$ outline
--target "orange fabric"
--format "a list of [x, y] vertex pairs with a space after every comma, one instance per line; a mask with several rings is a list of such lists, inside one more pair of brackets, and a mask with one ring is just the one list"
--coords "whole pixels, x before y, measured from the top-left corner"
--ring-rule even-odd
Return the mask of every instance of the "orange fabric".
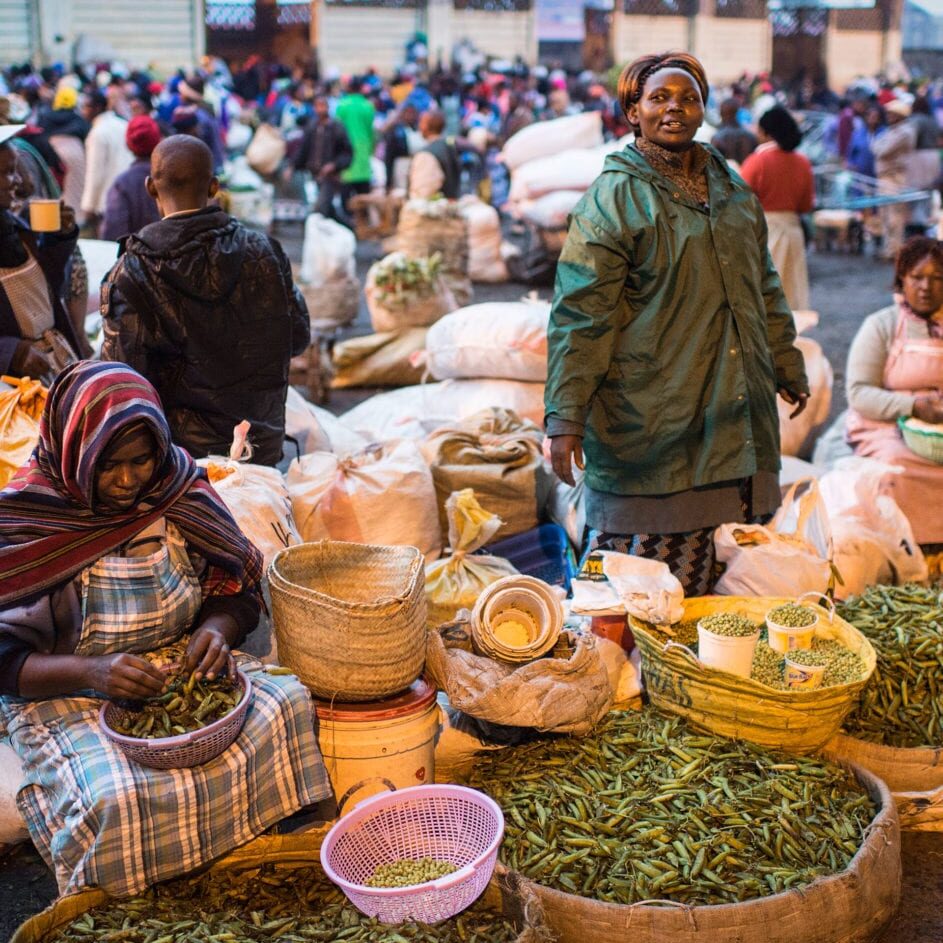
[[787, 212], [806, 213], [812, 211], [814, 204], [814, 182], [811, 164], [804, 155], [794, 152], [784, 152], [773, 142], [762, 145], [746, 158], [741, 168], [741, 176], [754, 191], [765, 212]]

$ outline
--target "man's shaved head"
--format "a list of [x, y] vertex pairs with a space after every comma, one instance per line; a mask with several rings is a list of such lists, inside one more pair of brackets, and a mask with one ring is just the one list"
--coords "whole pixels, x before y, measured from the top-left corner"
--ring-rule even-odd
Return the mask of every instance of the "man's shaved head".
[[213, 177], [213, 157], [209, 147], [201, 140], [191, 135], [177, 134], [166, 138], [157, 145], [151, 156], [151, 177], [160, 193], [206, 192]]

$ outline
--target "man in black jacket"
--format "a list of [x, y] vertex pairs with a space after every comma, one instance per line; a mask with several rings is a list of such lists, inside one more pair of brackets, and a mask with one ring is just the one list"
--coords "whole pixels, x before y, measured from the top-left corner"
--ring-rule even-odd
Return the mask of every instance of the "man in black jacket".
[[218, 190], [209, 147], [193, 136], [174, 135], [161, 142], [153, 153], [146, 186], [163, 218], [126, 239], [119, 259], [102, 286], [102, 313], [106, 330], [101, 359], [126, 362], [152, 382], [160, 395], [175, 441], [193, 455], [228, 454], [234, 426], [244, 419], [251, 423], [249, 439], [254, 448], [253, 462], [272, 466], [282, 458], [289, 359], [305, 350], [310, 340], [310, 324], [304, 300], [293, 283], [289, 261], [277, 241], [247, 228], [209, 202]]
[[322, 94], [314, 99], [315, 113], [307, 127], [294, 165], [296, 170], [308, 170], [318, 185], [318, 196], [314, 211], [328, 218], [334, 219], [346, 225], [350, 225], [345, 213], [335, 206], [335, 199], [341, 190], [340, 172], [350, 166], [353, 159], [353, 149], [344, 126], [329, 117], [329, 102]]

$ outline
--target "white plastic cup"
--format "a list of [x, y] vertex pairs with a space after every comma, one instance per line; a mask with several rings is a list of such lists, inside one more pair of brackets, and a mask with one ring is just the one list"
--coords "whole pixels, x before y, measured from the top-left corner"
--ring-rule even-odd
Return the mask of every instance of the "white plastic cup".
[[800, 665], [790, 660], [787, 654], [784, 667], [784, 680], [789, 689], [804, 689], [809, 690], [819, 688], [824, 680], [825, 666], [812, 666]]
[[816, 621], [808, 626], [798, 627], [783, 626], [773, 621], [767, 616], [765, 620], [768, 631], [768, 641], [771, 649], [785, 655], [790, 651], [798, 649], [811, 649], [812, 642], [819, 619], [816, 614]]
[[742, 677], [751, 677], [755, 647], [760, 633], [759, 626], [754, 634], [747, 636], [729, 636], [719, 635], [706, 628], [698, 621], [698, 659], [706, 666]]
[[60, 200], [56, 199], [41, 199], [37, 198], [29, 200], [30, 229], [36, 232], [58, 232], [61, 228]]

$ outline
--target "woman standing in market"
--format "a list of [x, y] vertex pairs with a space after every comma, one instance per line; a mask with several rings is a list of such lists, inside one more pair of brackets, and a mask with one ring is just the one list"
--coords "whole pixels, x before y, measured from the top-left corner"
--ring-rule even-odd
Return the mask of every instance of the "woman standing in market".
[[586, 452], [587, 524], [593, 529], [590, 545], [666, 561], [690, 596], [710, 591], [714, 558], [712, 531], [721, 522], [762, 520], [778, 507], [780, 458], [776, 393], [803, 410], [809, 389], [790, 311], [768, 252], [765, 218], [756, 197], [714, 149], [695, 143], [694, 137], [703, 120], [708, 83], [700, 62], [684, 53], [645, 56], [626, 67], [619, 81], [620, 103], [636, 133], [636, 143], [607, 158], [604, 170], [575, 209], [560, 260], [550, 324], [546, 419], [554, 470], [560, 478], [572, 484], [574, 460], [580, 467]]
[[846, 437], [856, 454], [904, 468], [902, 473], [893, 477], [893, 497], [908, 518], [918, 543], [937, 553], [943, 543], [943, 466], [912, 452], [904, 443], [896, 421], [902, 417], [913, 417], [929, 423], [943, 423], [943, 241], [917, 236], [904, 244], [895, 261], [894, 304], [870, 315], [862, 324], [849, 349], [846, 380], [849, 409], [846, 419]]
[[763, 113], [758, 123], [759, 147], [744, 160], [740, 173], [755, 192], [765, 213], [768, 231], [768, 245], [772, 259], [780, 278], [787, 301], [794, 311], [809, 308], [809, 286], [804, 235], [800, 215], [812, 211], [814, 204], [814, 178], [811, 164], [805, 156], [794, 151], [803, 138], [798, 125], [785, 107], [777, 106]]
[[193, 869], [243, 843], [294, 812], [324, 798], [331, 791], [316, 741], [310, 696], [296, 678], [268, 675], [245, 655], [234, 658], [251, 675], [254, 695], [241, 734], [216, 760], [188, 769], [156, 770], [137, 765], [104, 736], [97, 717], [103, 698], [145, 699], [162, 693], [165, 676], [142, 655], [179, 643], [186, 669], [211, 679], [233, 669], [234, 648], [257, 623], [260, 610], [261, 558], [188, 454], [174, 445], [155, 390], [143, 377], [121, 364], [79, 362], [64, 369], [50, 390], [34, 455], [0, 494], [0, 727], [22, 760], [27, 777], [16, 799], [33, 841], [55, 873], [61, 894], [96, 885], [117, 896], [137, 893], [149, 885]]

